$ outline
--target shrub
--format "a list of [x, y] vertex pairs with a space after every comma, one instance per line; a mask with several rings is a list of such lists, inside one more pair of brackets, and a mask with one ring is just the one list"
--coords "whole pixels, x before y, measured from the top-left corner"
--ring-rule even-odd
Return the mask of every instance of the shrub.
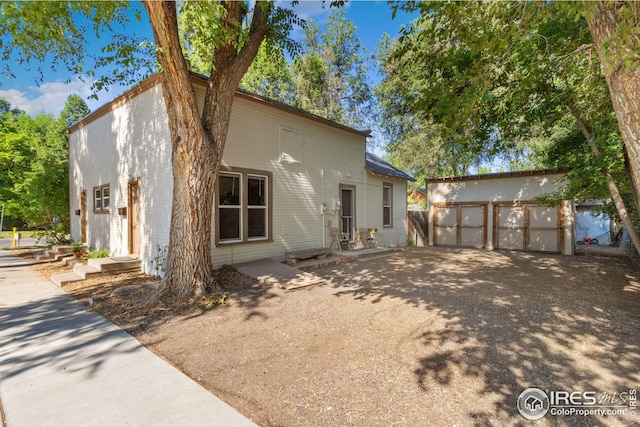
[[105, 258], [109, 257], [110, 253], [110, 249], [101, 249], [99, 250], [94, 250], [89, 253], [87, 257], [90, 258]]
[[45, 230], [41, 230], [34, 233], [38, 243], [44, 243], [46, 246], [51, 247], [57, 244], [64, 242], [66, 235], [66, 231], [65, 227], [60, 223], [56, 228], [52, 229]]

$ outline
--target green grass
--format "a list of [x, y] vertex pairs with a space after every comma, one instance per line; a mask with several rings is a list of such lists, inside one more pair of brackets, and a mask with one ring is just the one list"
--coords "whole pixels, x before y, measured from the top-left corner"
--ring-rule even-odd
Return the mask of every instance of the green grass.
[[[12, 239], [13, 237], [13, 231], [1, 231], [0, 234], [0, 238], [7, 239]], [[35, 236], [36, 231], [20, 231], [21, 234], [22, 232], [22, 238], [34, 238]]]
[[20, 246], [15, 248], [8, 246], [10, 247], [0, 247], [0, 251], [8, 251], [18, 249], [16, 250], [31, 249], [39, 249], [41, 250], [45, 248], [42, 246]]

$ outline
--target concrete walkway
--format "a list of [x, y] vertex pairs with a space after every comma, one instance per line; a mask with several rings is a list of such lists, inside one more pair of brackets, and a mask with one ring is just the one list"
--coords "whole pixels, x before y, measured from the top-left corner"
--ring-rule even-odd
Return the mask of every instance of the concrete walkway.
[[0, 251], [0, 399], [8, 427], [67, 426], [248, 426], [255, 425], [235, 410], [144, 347], [131, 336], [104, 318], [87, 310], [83, 305], [34, 271], [24, 261], [7, 251]]

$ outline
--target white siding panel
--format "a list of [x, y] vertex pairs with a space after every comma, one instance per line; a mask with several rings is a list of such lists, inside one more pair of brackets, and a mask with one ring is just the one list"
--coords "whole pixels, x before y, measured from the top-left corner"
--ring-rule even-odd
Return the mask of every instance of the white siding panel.
[[[364, 186], [365, 138], [278, 109], [270, 108], [242, 98], [235, 99], [222, 165], [233, 168], [244, 168], [271, 172], [273, 176], [273, 241], [229, 246], [219, 245], [211, 251], [214, 265], [231, 264], [266, 257], [281, 260], [287, 251], [328, 246], [331, 242], [328, 232], [328, 226], [338, 226], [338, 214], [331, 214], [332, 206], [339, 197], [339, 184], [356, 185], [356, 211], [358, 224], [364, 223]], [[288, 129], [300, 137], [302, 147], [293, 156], [303, 157], [295, 162], [281, 158], [281, 129]], [[323, 202], [327, 205], [329, 213], [323, 217], [321, 207]]]
[[[367, 190], [366, 199], [367, 210], [365, 214], [365, 222], [364, 226], [368, 228], [377, 228], [378, 232], [377, 240], [379, 245], [387, 247], [394, 246], [405, 246], [407, 242], [407, 200], [406, 196], [407, 186], [406, 181], [389, 176], [377, 174], [367, 171], [366, 174], [366, 186]], [[383, 227], [383, 187], [384, 183], [392, 184], [392, 227]]]
[[[169, 132], [160, 86], [155, 86], [79, 129], [70, 135], [70, 188], [72, 213], [79, 208], [79, 194], [82, 187], [87, 188], [88, 222], [88, 244], [93, 248], [107, 248], [116, 256], [128, 254], [128, 226], [127, 217], [118, 215], [118, 209], [128, 205], [128, 182], [135, 177], [140, 179], [140, 212], [141, 256], [144, 272], [155, 272], [152, 263], [157, 244], [168, 244], [172, 186], [171, 159]], [[92, 187], [110, 183], [111, 197], [111, 209], [108, 215], [93, 214]], [[72, 239], [80, 241], [80, 218], [73, 214], [71, 226]]]

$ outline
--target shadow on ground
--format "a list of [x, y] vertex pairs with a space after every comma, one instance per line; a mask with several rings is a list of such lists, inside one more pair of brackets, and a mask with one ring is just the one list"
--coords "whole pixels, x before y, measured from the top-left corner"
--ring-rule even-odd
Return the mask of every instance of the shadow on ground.
[[544, 390], [579, 391], [596, 391], [599, 404], [610, 406], [618, 404], [628, 409], [625, 416], [597, 417], [593, 416], [545, 417], [553, 425], [630, 425], [628, 392], [640, 384], [640, 273], [637, 265], [623, 259], [549, 256], [514, 253], [434, 248], [413, 248], [400, 255], [381, 260], [325, 269], [318, 271], [337, 288], [336, 297], [345, 298], [351, 296], [362, 303], [375, 304], [391, 299], [424, 311], [425, 319], [422, 327], [405, 337], [394, 337], [403, 345], [412, 346], [418, 358], [412, 366], [415, 383], [435, 399], [447, 399], [446, 392], [470, 385], [459, 397], [477, 400], [459, 403], [459, 409], [478, 425], [531, 423], [519, 415], [516, 406], [517, 397], [525, 388], [536, 387]]
[[[142, 347], [131, 345], [131, 341], [118, 339], [126, 332], [116, 328], [112, 324], [102, 317], [77, 307], [81, 304], [68, 296], [64, 295], [30, 302], [20, 305], [0, 308], [0, 374], [5, 381], [24, 372], [52, 365], [58, 369], [71, 373], [83, 373], [88, 378], [93, 377], [107, 359], [117, 353], [133, 352]], [[100, 343], [89, 350], [89, 344]]]

